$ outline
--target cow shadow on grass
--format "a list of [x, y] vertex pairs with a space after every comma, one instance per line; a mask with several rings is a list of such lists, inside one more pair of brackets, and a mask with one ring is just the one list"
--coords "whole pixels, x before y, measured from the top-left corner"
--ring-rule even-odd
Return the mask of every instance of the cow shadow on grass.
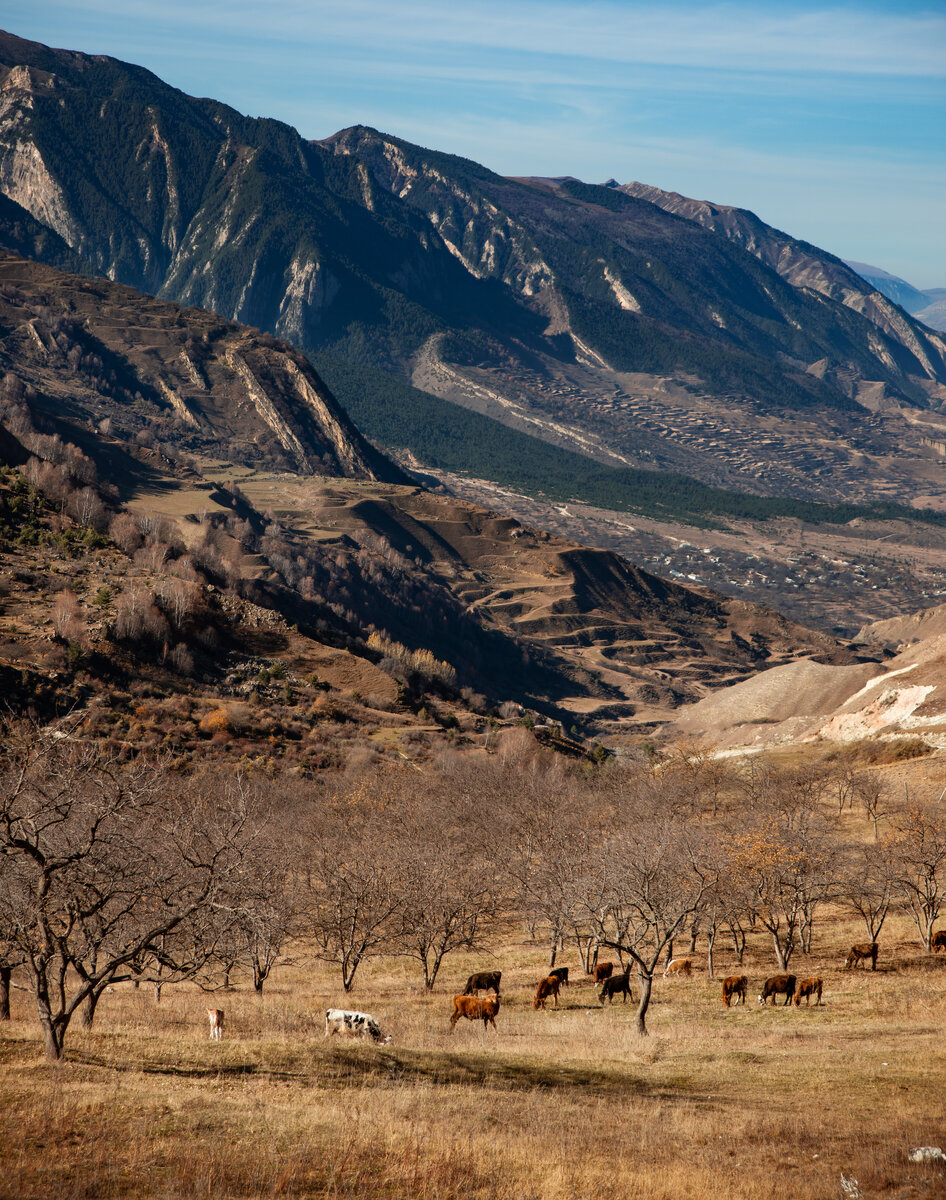
[[497, 1087], [514, 1090], [578, 1091], [604, 1096], [639, 1096], [656, 1099], [679, 1099], [683, 1097], [692, 1102], [711, 1102], [711, 1097], [696, 1095], [686, 1079], [657, 1082], [619, 1070], [569, 1066], [498, 1054], [469, 1056], [457, 1052], [409, 1051], [379, 1051], [368, 1053], [354, 1049], [336, 1050], [331, 1064], [323, 1063], [320, 1075], [333, 1074], [338, 1087], [366, 1083], [370, 1078], [405, 1083], [423, 1082], [442, 1086]]

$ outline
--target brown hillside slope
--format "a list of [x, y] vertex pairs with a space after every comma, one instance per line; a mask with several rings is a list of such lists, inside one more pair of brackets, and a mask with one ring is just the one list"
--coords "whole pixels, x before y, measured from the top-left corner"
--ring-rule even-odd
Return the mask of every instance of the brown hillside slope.
[[801, 627], [764, 608], [669, 582], [636, 568], [616, 554], [576, 545], [457, 499], [440, 497], [419, 488], [302, 479], [256, 472], [240, 480], [241, 491], [257, 507], [277, 511], [291, 529], [308, 538], [343, 538], [360, 545], [382, 545], [405, 557], [463, 602], [465, 612], [489, 628], [509, 635], [570, 682], [555, 699], [566, 710], [623, 728], [630, 717], [635, 728], [663, 722], [679, 704], [698, 699], [710, 689], [744, 679], [762, 668], [812, 654], [835, 661], [854, 662], [854, 656], [830, 637]]
[[104, 432], [118, 440], [164, 434], [187, 451], [219, 453], [221, 446], [242, 459], [286, 467], [298, 472], [396, 480], [404, 476], [360, 435], [302, 354], [277, 339], [198, 309], [181, 309], [106, 280], [79, 278], [0, 250], [0, 370], [12, 371], [46, 398], [44, 407], [58, 417], [111, 422]]
[[[933, 747], [946, 747], [946, 634], [935, 633], [914, 642], [886, 661], [846, 666], [799, 662], [763, 672], [748, 681], [721, 690], [677, 714], [673, 728], [687, 735], [702, 737], [722, 747], [765, 747], [817, 740], [840, 744], [870, 738], [920, 737]], [[935, 628], [933, 616], [928, 627]]]
[[470, 687], [496, 702], [512, 699], [590, 730], [652, 730], [682, 703], [696, 701], [708, 691], [805, 654], [850, 663], [853, 655], [834, 641], [759, 607], [659, 579], [616, 555], [526, 528], [513, 519], [397, 481], [405, 478], [358, 435], [302, 356], [271, 338], [197, 310], [182, 310], [107, 281], [79, 279], [12, 256], [0, 256], [0, 371], [6, 372], [2, 397], [13, 434], [32, 419], [31, 450], [42, 457], [50, 433], [79, 446], [97, 466], [99, 478], [141, 518], [165, 517], [188, 557], [212, 562], [211, 578], [316, 639], [359, 649], [375, 637], [374, 659], [426, 651], [455, 672], [457, 688]]

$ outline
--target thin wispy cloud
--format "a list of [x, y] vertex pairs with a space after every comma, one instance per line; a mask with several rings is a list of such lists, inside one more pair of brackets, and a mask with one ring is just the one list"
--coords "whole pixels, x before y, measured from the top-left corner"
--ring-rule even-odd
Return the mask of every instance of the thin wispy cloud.
[[264, 5], [246, 0], [225, 5], [173, 1], [156, 8], [144, 0], [130, 0], [120, 6], [108, 0], [90, 4], [49, 6], [138, 22], [158, 23], [184, 31], [199, 29], [229, 39], [242, 32], [261, 42], [348, 41], [422, 50], [509, 51], [576, 57], [600, 62], [704, 67], [709, 59], [721, 68], [757, 70], [762, 62], [769, 71], [821, 71], [946, 77], [946, 15], [933, 8], [866, 12], [862, 6], [786, 6], [782, 13], [758, 4], [667, 4], [606, 2], [580, 4], [543, 0], [519, 0], [515, 5], [487, 0], [453, 7], [427, 0], [411, 0], [393, 5], [387, 0], [349, 0], [344, 4], [284, 0]]

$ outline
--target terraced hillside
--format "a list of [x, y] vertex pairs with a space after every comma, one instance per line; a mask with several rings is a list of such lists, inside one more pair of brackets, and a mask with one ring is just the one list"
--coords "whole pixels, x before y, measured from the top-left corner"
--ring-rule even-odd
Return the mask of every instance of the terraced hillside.
[[[590, 731], [619, 716], [639, 731], [656, 727], [682, 702], [769, 665], [813, 653], [835, 660], [851, 657], [837, 642], [755, 606], [661, 580], [608, 551], [594, 551], [459, 500], [416, 487], [356, 433], [304, 356], [274, 339], [197, 310], [183, 310], [104, 280], [88, 280], [5, 254], [0, 257], [0, 359], [5, 462], [26, 471], [32, 485], [95, 538], [124, 506], [137, 525], [123, 534], [128, 552], [157, 576], [146, 585], [154, 595], [134, 620], [166, 631], [147, 651], [164, 662], [177, 643], [158, 591], [177, 592], [201, 581], [274, 618], [298, 676], [319, 675], [338, 649], [365, 660], [362, 675], [382, 665], [418, 698], [429, 685], [456, 704], [470, 688], [494, 706], [509, 699]], [[232, 674], [186, 624], [178, 657], [217, 687]], [[41, 606], [33, 632], [20, 627], [31, 571], [10, 601], [13, 663], [26, 636], [33, 659], [52, 616]], [[227, 619], [222, 643], [238, 651], [241, 636]], [[351, 674], [335, 663], [330, 675], [342, 685]], [[39, 540], [57, 545], [53, 522]], [[54, 581], [43, 576], [49, 604], [55, 599]], [[133, 581], [118, 579], [113, 586], [128, 592]]]

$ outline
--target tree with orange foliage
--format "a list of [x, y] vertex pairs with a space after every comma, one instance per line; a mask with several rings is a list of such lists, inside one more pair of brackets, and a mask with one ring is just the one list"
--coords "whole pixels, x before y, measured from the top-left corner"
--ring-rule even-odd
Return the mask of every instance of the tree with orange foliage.
[[820, 814], [813, 807], [802, 816], [796, 811], [788, 816], [776, 813], [759, 814], [752, 825], [732, 834], [730, 868], [734, 885], [743, 891], [750, 909], [769, 934], [779, 970], [785, 972], [800, 940], [808, 953], [815, 909], [829, 894], [838, 870], [838, 848], [835, 838]]

